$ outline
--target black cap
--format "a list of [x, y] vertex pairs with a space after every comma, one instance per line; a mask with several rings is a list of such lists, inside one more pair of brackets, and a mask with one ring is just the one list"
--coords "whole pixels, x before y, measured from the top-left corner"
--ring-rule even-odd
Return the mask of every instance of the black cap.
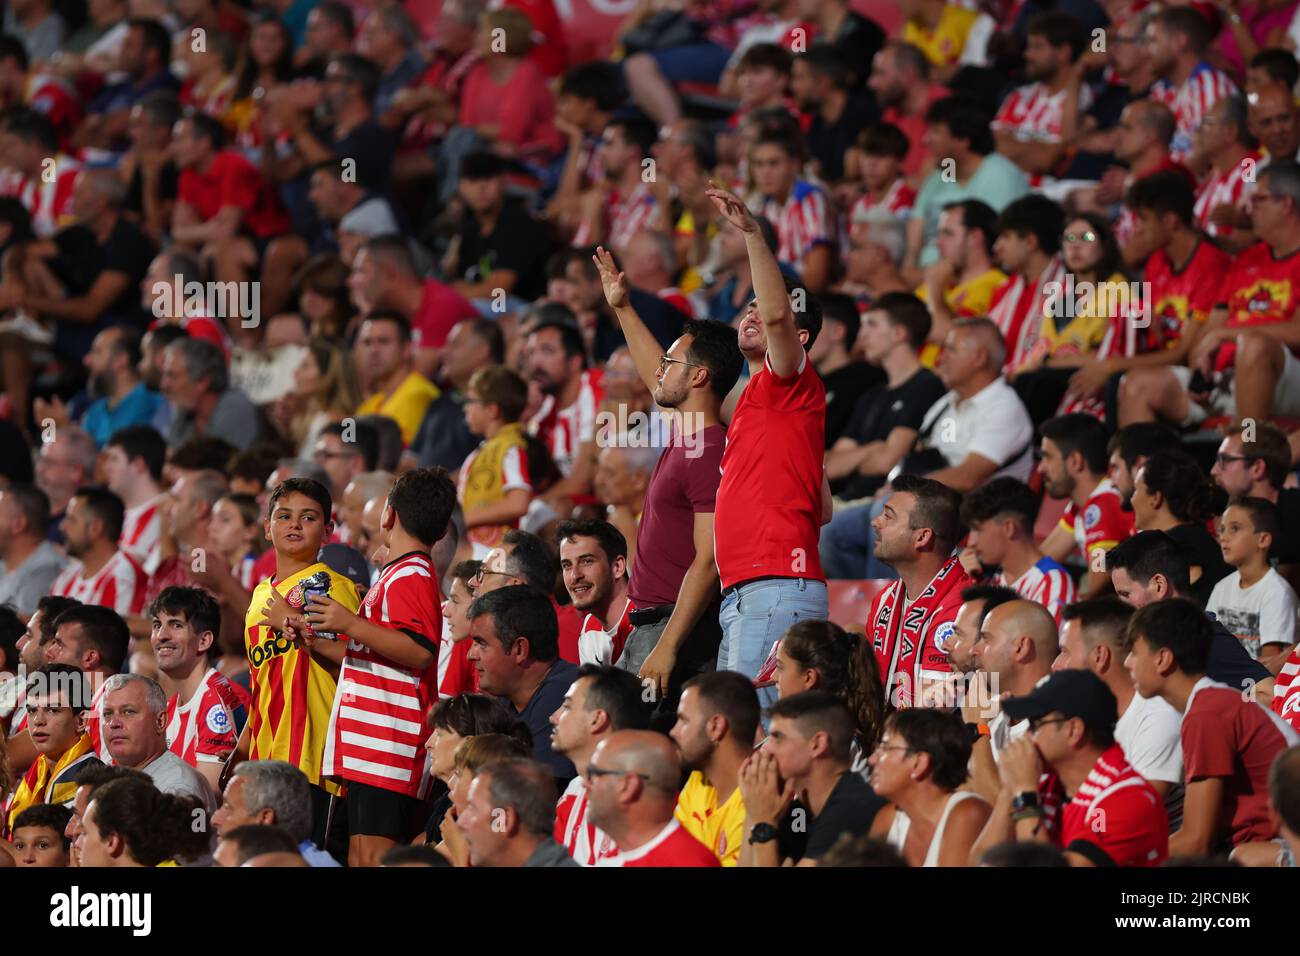
[[352, 580], [363, 594], [371, 585], [371, 569], [364, 556], [361, 552], [347, 545], [335, 542], [327, 544], [319, 552], [319, 560], [336, 572]]
[[1039, 718], [1051, 713], [1059, 713], [1065, 716], [1082, 718], [1089, 728], [1113, 730], [1118, 720], [1118, 706], [1113, 692], [1098, 676], [1088, 670], [1072, 669], [1053, 673], [1048, 680], [1038, 685], [1026, 696], [1009, 698], [1001, 705], [1008, 717], [1018, 720], [1024, 718]]

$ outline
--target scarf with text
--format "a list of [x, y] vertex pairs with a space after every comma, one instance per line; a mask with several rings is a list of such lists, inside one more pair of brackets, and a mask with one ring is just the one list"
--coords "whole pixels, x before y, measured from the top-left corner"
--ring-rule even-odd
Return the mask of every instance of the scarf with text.
[[961, 590], [975, 583], [956, 558], [950, 558], [909, 606], [906, 602], [906, 589], [902, 579], [892, 582], [873, 602], [870, 625], [873, 648], [889, 702], [899, 709], [913, 706], [924, 678], [928, 680], [944, 680], [951, 671], [944, 644], [952, 632], [952, 623], [961, 605]]

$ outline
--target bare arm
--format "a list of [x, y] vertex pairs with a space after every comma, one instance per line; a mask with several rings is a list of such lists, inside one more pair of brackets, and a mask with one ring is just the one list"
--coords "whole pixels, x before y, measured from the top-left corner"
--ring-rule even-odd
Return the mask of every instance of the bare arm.
[[1000, 466], [996, 463], [978, 454], [972, 452], [958, 465], [938, 470], [926, 476], [934, 480], [939, 481], [962, 493], [968, 492], [978, 487], [991, 478]]
[[466, 512], [464, 516], [466, 528], [470, 528], [485, 525], [502, 525], [514, 522], [527, 513], [531, 499], [530, 490], [522, 488], [513, 488], [505, 492], [502, 501], [482, 505]]
[[1225, 782], [1223, 778], [1212, 777], [1195, 781], [1186, 785], [1183, 809], [1183, 820], [1180, 829], [1170, 836], [1168, 850], [1170, 858], [1186, 856], [1197, 857], [1206, 855], [1211, 852], [1225, 790]]
[[656, 680], [660, 694], [667, 694], [668, 682], [682, 646], [718, 594], [719, 578], [714, 553], [714, 513], [696, 513], [693, 524], [693, 540], [695, 556], [684, 577], [672, 613], [654, 648], [643, 663], [637, 676]]
[[653, 392], [658, 383], [658, 372], [662, 358], [662, 347], [634, 309], [629, 305], [627, 285], [624, 274], [616, 270], [612, 254], [602, 247], [598, 247], [594, 260], [598, 266], [607, 301], [614, 310], [640, 377], [646, 388]]
[[126, 289], [130, 282], [127, 275], [115, 271], [105, 271], [100, 273], [85, 295], [64, 299], [51, 299], [28, 295], [24, 297], [23, 303], [25, 307], [42, 315], [80, 323], [89, 323], [97, 321]]

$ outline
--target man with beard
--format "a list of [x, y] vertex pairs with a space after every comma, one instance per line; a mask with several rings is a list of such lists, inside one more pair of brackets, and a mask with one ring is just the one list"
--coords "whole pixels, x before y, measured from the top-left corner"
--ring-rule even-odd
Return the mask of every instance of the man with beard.
[[546, 319], [533, 326], [527, 338], [527, 379], [539, 387], [545, 396], [541, 407], [529, 422], [529, 430], [545, 444], [563, 477], [547, 493], [546, 500], [565, 518], [575, 505], [593, 501], [592, 488], [596, 455], [596, 418], [604, 394], [594, 370], [586, 368], [585, 349], [581, 333], [575, 324], [559, 319]]
[[1060, 523], [1042, 543], [1042, 553], [1058, 561], [1081, 557], [1088, 569], [1079, 589], [1080, 599], [1094, 598], [1105, 592], [1108, 579], [1103, 555], [1133, 534], [1133, 513], [1124, 511], [1121, 496], [1107, 476], [1107, 437], [1104, 425], [1091, 415], [1076, 413], [1057, 417], [1044, 423], [1041, 429], [1042, 458], [1038, 465], [1048, 496], [1070, 499]]
[[1131, 501], [1135, 488], [1135, 475], [1148, 458], [1159, 452], [1179, 449], [1181, 445], [1178, 435], [1168, 428], [1156, 422], [1139, 422], [1121, 428], [1110, 438], [1107, 446], [1109, 467], [1108, 478], [1120, 496], [1122, 504], [1126, 511], [1131, 511]]
[[[137, 329], [125, 326], [113, 326], [99, 332], [94, 339], [84, 361], [89, 377], [86, 394], [93, 400], [81, 420], [82, 427], [90, 434], [99, 448], [103, 448], [113, 434], [130, 426], [152, 424], [162, 402], [161, 396], [142, 381], [137, 368], [141, 358], [141, 332]], [[47, 404], [41, 399], [36, 399], [36, 418], [43, 421], [47, 416], [55, 421], [66, 420], [67, 413], [56, 395]]]
[[395, 311], [378, 310], [369, 314], [362, 323], [354, 349], [358, 367], [367, 369], [374, 384], [374, 390], [357, 409], [357, 415], [375, 414], [387, 416], [397, 422], [401, 428], [403, 442], [409, 444], [414, 437], [428, 407], [440, 394], [439, 389], [421, 373], [413, 362], [412, 329], [404, 315]]
[[947, 95], [947, 89], [930, 81], [930, 64], [922, 51], [912, 44], [894, 40], [885, 45], [874, 57], [868, 85], [882, 109], [882, 121], [898, 127], [907, 137], [910, 147], [903, 165], [904, 174], [914, 181], [929, 164], [932, 153], [925, 141], [927, 126], [925, 118], [929, 105]]
[[138, 563], [117, 545], [123, 524], [124, 509], [121, 499], [105, 488], [82, 487], [71, 498], [63, 524], [67, 554], [75, 559], [54, 582], [52, 594], [74, 598], [84, 603], [110, 608], [123, 617], [141, 613], [147, 577]]
[[[1276, 504], [1282, 532], [1275, 536], [1269, 556], [1280, 565], [1300, 564], [1300, 490], [1284, 486], [1291, 469], [1291, 452], [1286, 434], [1272, 423], [1258, 422], [1252, 426], [1236, 425], [1225, 430], [1210, 476], [1230, 497], [1252, 497], [1265, 499]], [[1290, 580], [1294, 579], [1287, 568], [1278, 568]]]
[[844, 157], [847, 150], [856, 144], [859, 134], [876, 119], [878, 111], [870, 96], [850, 89], [852, 73], [838, 51], [828, 45], [815, 45], [793, 60], [791, 88], [803, 112], [812, 116], [812, 123], [807, 135], [809, 152], [816, 163], [819, 175], [828, 182], [838, 182], [844, 178]]
[[760, 719], [759, 701], [751, 680], [735, 672], [721, 671], [696, 676], [686, 684], [677, 708], [677, 720], [670, 733], [685, 767], [692, 771], [679, 796], [675, 816], [683, 828], [712, 851], [723, 866], [737, 866], [744, 835], [745, 807], [739, 784], [741, 766], [752, 753]]
[[561, 572], [574, 608], [585, 615], [579, 640], [579, 664], [612, 664], [618, 661], [632, 627], [630, 616], [632, 605], [628, 590], [626, 542], [621, 533], [606, 521], [565, 521], [559, 526], [558, 537]]
[[1248, 112], [1250, 131], [1256, 136], [1267, 153], [1266, 157], [1260, 161], [1259, 168], [1265, 168], [1268, 163], [1277, 159], [1287, 160], [1300, 158], [1300, 113], [1288, 86], [1270, 84], [1250, 93]]

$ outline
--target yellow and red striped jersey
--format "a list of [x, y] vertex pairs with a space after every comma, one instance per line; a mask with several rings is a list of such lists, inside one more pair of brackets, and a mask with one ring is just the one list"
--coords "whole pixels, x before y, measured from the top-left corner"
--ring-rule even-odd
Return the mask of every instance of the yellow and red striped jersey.
[[250, 759], [277, 759], [286, 761], [302, 770], [312, 784], [337, 792], [335, 785], [321, 779], [321, 763], [336, 686], [335, 677], [308, 653], [268, 627], [257, 624], [273, 588], [284, 596], [304, 578], [321, 571], [327, 572], [331, 582], [329, 596], [354, 613], [360, 607], [355, 586], [350, 580], [318, 562], [278, 582], [271, 578], [257, 584], [246, 617], [245, 642], [251, 670]]

